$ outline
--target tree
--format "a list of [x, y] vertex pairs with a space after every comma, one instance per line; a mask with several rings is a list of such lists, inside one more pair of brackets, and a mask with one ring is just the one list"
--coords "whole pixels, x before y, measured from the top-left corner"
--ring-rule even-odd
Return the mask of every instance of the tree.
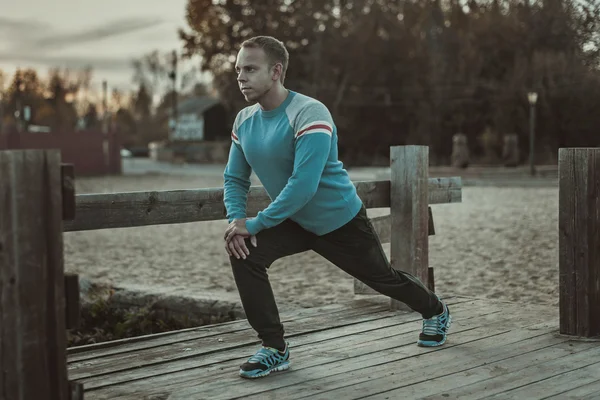
[[0, 69], [0, 98], [4, 99], [3, 98], [4, 93], [7, 79], [7, 77], [4, 71]]
[[74, 102], [76, 95], [85, 84], [82, 80], [81, 76], [74, 75], [68, 70], [61, 70], [57, 68], [51, 68], [49, 75], [49, 81], [47, 85], [47, 100], [54, 113], [49, 113], [42, 118], [37, 122], [42, 125], [50, 126], [54, 130], [71, 130], [75, 128], [78, 118]]
[[151, 99], [155, 95], [161, 93], [163, 91], [168, 79], [168, 74], [170, 70], [170, 54], [165, 53], [161, 54], [157, 49], [133, 61], [133, 70], [134, 68], [133, 82], [139, 87], [143, 87], [150, 97]]
[[135, 119], [133, 115], [128, 109], [124, 108], [119, 108], [115, 115], [115, 124], [121, 138], [124, 147], [134, 147], [144, 145], [140, 139], [138, 135], [137, 125]]
[[150, 118], [152, 110], [152, 99], [151, 95], [144, 84], [141, 84], [133, 100], [133, 111], [136, 119], [142, 120], [146, 120]]
[[[36, 112], [44, 102], [44, 87], [43, 83], [39, 78], [36, 71], [32, 69], [26, 69], [24, 70], [18, 69], [15, 73], [5, 93], [5, 114], [9, 119], [15, 122], [19, 121], [22, 127], [24, 123], [24, 110], [26, 106], [30, 107], [32, 115], [32, 121], [35, 121]], [[18, 110], [18, 120], [15, 116]]]
[[99, 127], [100, 125], [100, 121], [96, 105], [97, 104], [91, 103], [88, 106], [87, 110], [84, 115], [83, 118], [86, 129], [95, 129]]
[[[201, 69], [214, 75], [213, 85], [233, 115], [246, 105], [238, 90], [233, 69], [236, 55], [242, 41], [258, 34], [275, 36], [287, 45], [291, 58], [285, 86], [316, 97], [329, 107], [338, 126], [340, 149], [347, 163], [366, 162], [378, 155], [387, 157], [390, 145], [411, 143], [431, 146], [431, 162], [448, 162], [451, 152], [452, 136], [460, 131], [469, 137], [471, 154], [478, 155], [500, 153], [503, 135], [514, 132], [519, 136], [523, 155], [528, 153], [528, 107], [526, 95], [529, 90], [539, 91], [538, 144], [556, 154], [557, 146], [596, 144], [597, 117], [593, 111], [600, 105], [599, 67], [600, 55], [600, 3], [590, 0], [506, 0], [470, 0], [466, 3], [453, 0], [306, 0], [302, 1], [270, 0], [251, 2], [244, 0], [189, 0], [186, 8], [187, 28], [179, 31], [185, 58], [201, 57]], [[485, 132], [486, 141], [477, 140]], [[480, 142], [490, 147], [484, 151]]]

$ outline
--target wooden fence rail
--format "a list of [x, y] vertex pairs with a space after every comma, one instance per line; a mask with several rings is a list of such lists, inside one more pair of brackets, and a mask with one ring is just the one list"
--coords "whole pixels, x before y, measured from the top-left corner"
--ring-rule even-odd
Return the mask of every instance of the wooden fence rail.
[[[65, 222], [64, 227], [65, 232], [142, 226], [220, 220], [226, 217], [223, 201], [223, 188], [203, 188], [198, 189], [139, 192], [106, 193], [98, 194], [81, 194], [76, 196], [75, 220]], [[461, 201], [461, 178], [430, 178], [428, 182], [429, 204], [441, 204]], [[354, 182], [358, 192], [367, 208], [383, 208], [390, 207], [390, 181], [368, 181]], [[252, 186], [248, 194], [247, 211], [249, 217], [254, 216], [272, 201], [262, 186]]]

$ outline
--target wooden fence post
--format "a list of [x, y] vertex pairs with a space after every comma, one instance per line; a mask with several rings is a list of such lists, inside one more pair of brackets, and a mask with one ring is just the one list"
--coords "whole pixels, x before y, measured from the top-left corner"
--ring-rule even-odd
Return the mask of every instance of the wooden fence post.
[[[391, 235], [390, 261], [393, 268], [407, 272], [413, 275], [426, 285], [428, 281], [428, 234], [429, 220], [428, 201], [428, 146], [395, 146], [391, 147], [390, 159], [391, 165], [390, 191]], [[404, 304], [392, 299], [390, 308], [404, 310], [409, 309]]]
[[559, 300], [560, 334], [591, 338], [600, 335], [600, 148], [560, 148], [559, 153]]
[[2, 345], [0, 349], [0, 391], [2, 398], [28, 400], [67, 400], [69, 395], [66, 361], [66, 344], [63, 263], [62, 209], [60, 150], [18, 150], [14, 151], [0, 151], [0, 341]]

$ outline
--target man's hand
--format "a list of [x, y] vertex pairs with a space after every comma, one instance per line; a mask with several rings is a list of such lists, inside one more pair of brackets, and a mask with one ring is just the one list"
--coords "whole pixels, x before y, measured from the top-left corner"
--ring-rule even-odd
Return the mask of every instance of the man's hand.
[[248, 254], [249, 256], [249, 250], [245, 242], [246, 238], [250, 237], [251, 244], [255, 247], [257, 247], [257, 241], [256, 236], [249, 234], [246, 227], [246, 219], [233, 220], [227, 229], [224, 236], [225, 242], [225, 248], [230, 256], [234, 256], [239, 259], [241, 258], [245, 259]]
[[241, 219], [236, 219], [231, 222], [226, 230], [224, 238], [227, 243], [236, 235], [240, 235], [244, 237], [251, 237], [246, 227], [246, 218]]
[[[229, 242], [225, 241], [225, 248], [229, 256], [234, 256], [238, 259], [245, 259], [250, 253], [248, 248], [245, 242], [246, 237], [239, 235], [235, 235]], [[255, 247], [257, 247], [256, 235], [250, 237], [251, 244]]]

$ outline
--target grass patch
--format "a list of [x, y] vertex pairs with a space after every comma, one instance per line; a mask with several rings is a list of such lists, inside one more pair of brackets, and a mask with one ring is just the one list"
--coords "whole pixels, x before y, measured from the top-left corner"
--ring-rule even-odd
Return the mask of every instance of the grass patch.
[[80, 323], [78, 328], [67, 330], [67, 347], [73, 347], [145, 335], [195, 327], [231, 321], [236, 319], [234, 315], [209, 315], [204, 317], [174, 316], [169, 316], [162, 310], [150, 305], [143, 307], [135, 307], [127, 308], [117, 307], [110, 301], [110, 290], [100, 294], [96, 294], [93, 299], [82, 302], [80, 312]]

